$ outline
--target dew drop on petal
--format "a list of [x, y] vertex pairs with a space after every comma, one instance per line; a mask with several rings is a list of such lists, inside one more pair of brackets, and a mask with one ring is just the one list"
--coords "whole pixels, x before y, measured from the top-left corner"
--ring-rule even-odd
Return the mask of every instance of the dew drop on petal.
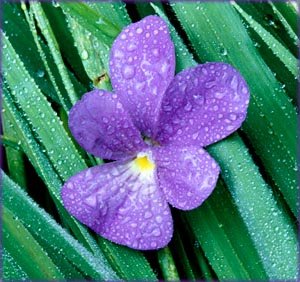
[[230, 131], [234, 129], [236, 127], [232, 125], [228, 125], [227, 127], [226, 125], [226, 130]]
[[143, 29], [139, 27], [139, 28], [136, 29], [136, 32], [137, 34], [141, 34], [143, 31]]
[[146, 211], [144, 215], [144, 218], [147, 219], [148, 219], [152, 217], [152, 213], [150, 211]]
[[225, 96], [225, 92], [216, 92], [215, 94], [215, 98], [220, 99], [221, 99]]
[[194, 101], [196, 104], [200, 105], [204, 104], [204, 97], [200, 95], [193, 95]]
[[191, 111], [192, 107], [192, 104], [188, 102], [184, 107], [184, 110], [187, 111]]
[[160, 53], [159, 55], [159, 50], [156, 48], [155, 47], [152, 51], [152, 53], [155, 57], [159, 57]]
[[237, 90], [238, 84], [238, 80], [236, 76], [233, 76], [231, 80], [230, 84], [232, 88], [232, 89]]
[[156, 248], [157, 247], [157, 243], [155, 242], [151, 242], [151, 246], [152, 248]]
[[152, 235], [157, 237], [161, 235], [161, 232], [159, 228], [156, 228], [152, 231]]
[[218, 111], [219, 109], [219, 108], [216, 104], [213, 108], [214, 111]]
[[135, 73], [135, 71], [134, 67], [129, 65], [125, 65], [123, 68], [123, 76], [125, 79], [129, 79], [134, 77]]
[[136, 50], [137, 49], [137, 45], [135, 43], [131, 42], [132, 43], [129, 43], [127, 47], [127, 51], [131, 52]]
[[155, 216], [157, 217], [155, 218], [157, 223], [162, 223], [163, 219], [162, 216], [158, 215], [159, 216]]
[[229, 118], [233, 121], [235, 121], [237, 119], [237, 115], [233, 113], [232, 112], [229, 116]]

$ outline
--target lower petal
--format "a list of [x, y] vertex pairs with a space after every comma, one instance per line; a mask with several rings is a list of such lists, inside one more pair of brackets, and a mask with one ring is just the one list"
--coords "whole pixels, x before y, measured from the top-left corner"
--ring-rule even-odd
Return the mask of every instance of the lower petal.
[[206, 198], [212, 193], [217, 181], [219, 173], [219, 167], [215, 160], [203, 149], [195, 146], [190, 146], [183, 148], [169, 145], [169, 146], [157, 147], [153, 153], [157, 168], [157, 174], [159, 185], [163, 191], [168, 202], [177, 209], [188, 210], [193, 209], [201, 205]]
[[166, 246], [172, 237], [173, 229], [172, 219], [169, 207], [163, 194], [156, 184], [154, 172], [144, 172], [140, 170], [134, 161], [129, 162], [120, 161], [90, 168], [70, 178], [64, 185], [61, 193], [64, 204], [67, 210], [80, 221], [105, 238], [119, 244], [127, 246], [135, 249], [144, 250], [157, 249]]

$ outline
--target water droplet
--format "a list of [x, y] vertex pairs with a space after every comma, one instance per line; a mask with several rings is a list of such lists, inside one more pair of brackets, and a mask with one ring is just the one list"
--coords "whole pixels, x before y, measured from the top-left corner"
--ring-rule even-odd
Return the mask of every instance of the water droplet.
[[159, 216], [155, 216], [157, 217], [155, 218], [157, 223], [162, 223], [163, 219], [162, 217], [158, 215]]
[[136, 29], [136, 32], [137, 34], [141, 34], [143, 31], [143, 29], [139, 27], [139, 28]]
[[117, 49], [116, 49], [113, 55], [115, 58], [123, 58], [124, 56], [124, 54], [121, 50]]
[[214, 111], [218, 111], [219, 109], [219, 108], [216, 104], [213, 108]]
[[164, 105], [163, 108], [163, 110], [168, 112], [171, 111], [172, 111], [172, 106], [168, 105]]
[[184, 107], [185, 112], [186, 111], [190, 111], [192, 108], [192, 104], [188, 102]]
[[201, 95], [193, 95], [194, 101], [196, 104], [201, 105], [204, 103], [204, 97]]
[[230, 82], [230, 84], [232, 88], [232, 89], [237, 90], [238, 84], [238, 80], [236, 76], [233, 76]]
[[103, 21], [100, 17], [96, 22], [96, 24], [103, 24]]
[[227, 127], [226, 125], [226, 130], [230, 131], [234, 129], [236, 127], [232, 125], [228, 125]]
[[130, 42], [127, 47], [127, 51], [131, 52], [137, 49], [137, 45], [135, 43], [131, 42]]
[[151, 242], [151, 246], [152, 248], [156, 248], [157, 247], [157, 243], [155, 242]]
[[156, 228], [152, 231], [152, 235], [157, 237], [161, 235], [161, 232], [159, 228]]
[[196, 133], [195, 132], [192, 136], [192, 139], [195, 140], [198, 138], [199, 134], [199, 132]]
[[225, 56], [228, 54], [226, 49], [224, 48], [221, 49], [221, 53], [224, 57]]
[[205, 82], [205, 87], [207, 88], [211, 88], [215, 86], [216, 85], [216, 81], [214, 80], [209, 81]]
[[41, 78], [44, 77], [45, 73], [43, 70], [39, 70], [37, 73], [37, 76]]
[[235, 121], [237, 119], [237, 115], [233, 113], [232, 112], [229, 116], [229, 118], [233, 121]]
[[123, 68], [123, 75], [125, 79], [129, 79], [134, 77], [135, 73], [135, 69], [134, 67], [129, 65], [125, 65]]
[[87, 60], [88, 58], [88, 52], [85, 50], [83, 50], [81, 54], [81, 56], [83, 60]]
[[146, 211], [144, 215], [144, 218], [147, 219], [148, 219], [152, 217], [152, 213], [150, 211]]
[[152, 53], [155, 57], [159, 57], [159, 50], [156, 48], [155, 47], [152, 51]]
[[225, 96], [225, 92], [215, 92], [215, 98], [220, 99], [221, 99]]

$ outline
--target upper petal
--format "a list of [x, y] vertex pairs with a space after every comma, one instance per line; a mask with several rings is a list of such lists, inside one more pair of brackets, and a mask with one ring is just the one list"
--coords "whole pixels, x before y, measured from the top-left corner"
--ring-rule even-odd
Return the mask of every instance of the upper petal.
[[174, 76], [175, 66], [175, 56], [174, 47], [169, 35], [167, 24], [160, 17], [154, 16], [149, 16], [136, 23], [128, 25], [119, 35], [114, 42], [110, 54], [110, 75], [112, 84], [114, 89], [118, 94], [124, 107], [129, 111], [135, 124], [142, 133], [151, 138], [156, 124], [161, 98]]
[[116, 94], [102, 90], [93, 90], [83, 96], [81, 100], [77, 102], [71, 110], [69, 116], [69, 127], [77, 142], [86, 150], [90, 153], [101, 158], [115, 160], [128, 158], [134, 156], [138, 152], [142, 150], [147, 146], [142, 139], [141, 135], [133, 124], [129, 115], [124, 109], [122, 105], [117, 99]]
[[200, 206], [205, 199], [209, 196], [215, 187], [219, 173], [219, 167], [215, 160], [203, 149], [195, 146], [181, 147], [169, 145], [168, 146], [156, 147], [153, 154], [157, 167], [157, 175], [160, 188], [164, 191], [167, 201], [173, 206], [179, 209], [185, 210], [189, 210]]
[[188, 144], [196, 144], [202, 147], [213, 143], [224, 138], [240, 127], [245, 118], [249, 100], [249, 90], [245, 81], [239, 72], [230, 65], [223, 63], [206, 63], [183, 71], [178, 74], [171, 83], [166, 92], [163, 99], [159, 120], [158, 132], [154, 139], [161, 144], [175, 143]]
[[173, 229], [172, 219], [169, 207], [161, 190], [157, 187], [154, 174], [144, 174], [140, 172], [134, 162], [117, 161], [107, 164], [93, 167], [82, 172], [70, 178], [64, 185], [61, 193], [64, 205], [68, 211], [80, 221], [88, 226], [102, 236], [116, 243], [124, 245], [136, 249], [144, 250], [157, 249], [166, 246], [172, 237]]

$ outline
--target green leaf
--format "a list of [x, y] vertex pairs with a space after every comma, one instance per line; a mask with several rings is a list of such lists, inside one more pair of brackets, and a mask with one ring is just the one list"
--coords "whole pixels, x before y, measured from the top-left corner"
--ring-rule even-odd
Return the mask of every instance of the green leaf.
[[2, 222], [3, 224], [3, 245], [22, 268], [26, 272], [28, 276], [34, 279], [59, 279], [63, 278], [63, 277], [57, 268], [53, 263], [49, 257], [24, 226], [14, 214], [5, 206], [3, 206]]
[[[221, 168], [222, 176], [226, 183], [232, 195], [251, 237], [258, 252], [261, 260], [268, 275], [272, 279], [296, 279], [297, 275], [297, 240], [294, 226], [287, 215], [278, 206], [275, 200], [271, 189], [266, 185], [248, 153], [247, 149], [238, 136], [235, 134], [229, 138], [210, 147], [209, 151], [213, 157], [216, 157]], [[288, 256], [283, 255], [288, 253]]]
[[66, 180], [74, 174], [74, 170], [80, 171], [86, 168], [85, 164], [63, 127], [61, 122], [49, 103], [44, 96], [27, 71], [19, 57], [15, 52], [7, 38], [4, 35], [3, 40], [4, 46], [3, 65], [4, 77], [14, 97], [24, 112], [26, 116], [31, 122], [34, 130], [42, 141], [48, 153], [49, 157], [53, 162], [62, 177]]
[[181, 278], [185, 280], [191, 281], [195, 281], [195, 277], [193, 269], [189, 260], [189, 257], [187, 252], [185, 248], [185, 243], [187, 243], [183, 241], [181, 236], [177, 229], [175, 229], [174, 232], [173, 238], [170, 244], [170, 247], [174, 256], [175, 263], [176, 261], [180, 261], [180, 263], [177, 267], [179, 273]]
[[[78, 99], [78, 98], [71, 80], [68, 74], [66, 67], [63, 62], [63, 59], [60, 53], [59, 46], [49, 22], [44, 12], [40, 3], [38, 2], [31, 2], [30, 7], [33, 12], [35, 17], [42, 32], [47, 41], [49, 48], [57, 67], [60, 74], [70, 101], [73, 105]], [[62, 101], [62, 105], [67, 104], [67, 101]], [[61, 100], [66, 99], [66, 97], [61, 97]], [[65, 106], [65, 110], [68, 112], [67, 106]]]
[[18, 140], [16, 134], [14, 130], [13, 125], [7, 117], [5, 111], [2, 114], [2, 125], [4, 137], [3, 135], [1, 139], [2, 144], [7, 144], [11, 146], [5, 146], [5, 150], [7, 161], [8, 170], [12, 179], [18, 183], [22, 188], [26, 189], [26, 177], [24, 161], [24, 152], [20, 148], [18, 144]]
[[[109, 72], [109, 61], [110, 45], [104, 43], [97, 35], [90, 32], [90, 28], [94, 26], [94, 19], [90, 17], [86, 19], [86, 24], [82, 26], [82, 22], [78, 18], [77, 13], [72, 9], [63, 9], [67, 19], [68, 25], [73, 36], [75, 44], [77, 48], [86, 72], [89, 77], [93, 82], [96, 87], [111, 90], [111, 87], [108, 74]], [[87, 2], [86, 4], [88, 8], [92, 8], [94, 13], [97, 14], [98, 18], [103, 18], [113, 20], [114, 24], [117, 25], [120, 30], [131, 22], [129, 17], [123, 4], [114, 2], [109, 5], [106, 3], [97, 3]]]
[[[85, 3], [87, 6], [97, 12], [99, 16], [100, 17], [112, 23], [121, 31], [125, 26], [130, 24], [131, 20], [128, 14], [124, 3], [120, 1], [114, 1], [108, 4], [109, 3], [103, 2], [90, 2], [90, 1]], [[90, 22], [90, 26], [94, 23]], [[89, 17], [88, 20], [90, 19]]]
[[168, 281], [171, 280], [179, 280], [179, 277], [175, 264], [172, 254], [168, 246], [164, 248], [159, 250], [158, 250], [157, 254], [158, 258], [158, 261], [160, 265], [164, 279]]
[[88, 76], [95, 86], [99, 87], [104, 85], [107, 90], [111, 90], [111, 85], [109, 88], [108, 66], [109, 48], [105, 45], [97, 38], [84, 28], [74, 19], [68, 13], [66, 15], [68, 22], [69, 28], [74, 38], [75, 43], [82, 61], [84, 68]]
[[16, 261], [6, 249], [2, 245], [2, 278], [5, 279], [24, 280], [28, 279], [28, 276]]
[[[32, 34], [29, 27], [24, 19], [22, 11], [19, 4], [13, 3], [5, 3], [2, 5], [3, 9], [3, 29], [6, 35], [10, 40], [10, 42], [17, 53], [26, 66], [27, 69], [31, 76], [42, 91], [44, 93], [53, 100], [57, 102], [59, 101], [56, 93], [51, 82], [47, 79], [46, 79], [43, 61], [41, 57], [37, 55], [39, 53], [34, 41]], [[47, 54], [45, 59], [48, 63], [52, 65], [51, 57]]]
[[[264, 266], [245, 225], [234, 203], [223, 184], [219, 181], [217, 186], [211, 196], [206, 200], [202, 206], [194, 210], [188, 212], [182, 213], [183, 218], [187, 221], [189, 228], [193, 231], [194, 235], [202, 248], [208, 260], [219, 279], [237, 279], [241, 280], [256, 279], [268, 279]], [[197, 248], [197, 243], [194, 247]]]
[[137, 251], [124, 246], [118, 245], [114, 243], [107, 240], [100, 236], [98, 236], [98, 242], [106, 257], [114, 269], [117, 273], [122, 279], [133, 280], [139, 279], [144, 280], [156, 280], [156, 277], [148, 262], [145, 258], [142, 252]]
[[[254, 40], [257, 41], [258, 49], [261, 55], [268, 65], [273, 71], [276, 75], [277, 79], [283, 84], [282, 87], [286, 89], [288, 95], [296, 102], [297, 96], [296, 86], [297, 70], [297, 60], [295, 56], [279, 41], [267, 30], [261, 25], [253, 19], [253, 17], [249, 15], [237, 4], [233, 4], [234, 8], [238, 11], [252, 31]], [[297, 42], [296, 37], [294, 41]]]
[[233, 4], [234, 8], [239, 12], [244, 19], [249, 25], [261, 38], [269, 47], [271, 51], [273, 51], [276, 56], [281, 60], [294, 77], [297, 76], [297, 61], [295, 57], [274, 37], [257, 22], [250, 16], [240, 8], [237, 4]]
[[92, 34], [98, 38], [104, 44], [110, 47], [112, 43], [116, 36], [120, 33], [121, 29], [111, 22], [104, 16], [100, 15], [96, 10], [83, 3], [78, 2], [74, 3], [70, 3], [60, 2], [59, 4], [65, 13], [71, 14], [78, 23]]
[[[294, 56], [298, 55], [297, 54], [297, 32], [295, 29], [294, 23], [290, 24], [278, 10], [272, 2], [268, 2], [263, 5], [256, 3], [236, 3], [257, 22], [259, 22], [261, 26], [280, 42], [284, 46], [291, 51]], [[291, 5], [290, 7], [287, 2], [280, 4], [292, 12]], [[297, 15], [292, 13], [290, 19], [294, 18], [294, 20], [297, 19]], [[236, 6], [235, 2], [233, 5]]]

